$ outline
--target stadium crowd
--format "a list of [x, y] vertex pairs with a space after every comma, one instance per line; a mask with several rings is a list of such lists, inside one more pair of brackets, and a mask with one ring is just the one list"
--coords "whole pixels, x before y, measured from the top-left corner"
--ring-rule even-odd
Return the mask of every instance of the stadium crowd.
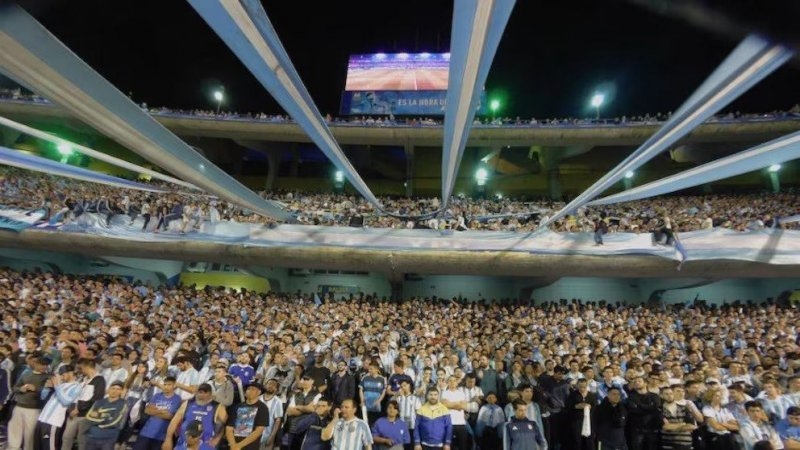
[[[154, 232], [169, 230], [183, 234], [200, 229], [203, 223], [225, 221], [272, 224], [273, 220], [250, 212], [228, 202], [201, 195], [186, 193], [156, 193], [111, 187], [11, 168], [0, 168], [0, 204], [9, 207], [44, 211], [43, 222], [79, 222], [85, 212], [99, 213], [108, 224], [113, 219], [123, 224]], [[446, 230], [531, 231], [536, 229], [541, 220], [563, 207], [563, 203], [548, 200], [528, 201], [505, 198], [480, 198], [454, 197], [443, 215], [422, 219], [415, 219], [440, 210], [439, 198], [418, 198], [384, 197], [379, 199], [391, 216], [380, 213], [363, 198], [345, 194], [289, 192], [261, 192], [262, 197], [278, 202], [294, 215], [300, 224], [346, 226], [354, 223], [371, 228], [424, 228]], [[796, 230], [798, 222], [793, 220], [800, 212], [800, 201], [793, 189], [779, 193], [759, 193], [732, 195], [675, 196], [654, 198], [599, 207], [587, 207], [556, 222], [551, 228], [558, 232], [593, 232], [599, 228], [606, 232], [655, 232], [666, 228], [678, 232], [721, 227], [738, 231], [777, 227]], [[169, 189], [165, 184], [152, 183], [153, 187]]]
[[155, 287], [108, 278], [20, 272], [0, 269], [0, 411], [8, 417], [8, 449], [105, 449], [171, 450], [175, 448], [318, 449], [406, 448], [441, 449], [702, 449], [715, 450], [800, 448], [800, 337], [798, 309], [748, 301], [712, 306], [698, 300], [679, 305], [652, 307], [576, 300], [534, 304], [516, 301], [470, 302], [465, 299], [414, 298], [397, 301], [366, 294], [343, 297], [252, 292], [219, 288]]
[[[513, 117], [476, 117], [473, 126], [501, 127], [577, 127], [653, 125], [662, 123], [670, 118], [671, 113], [670, 112], [609, 118], [578, 118], [572, 117], [534, 118], [527, 119], [519, 116]], [[150, 106], [146, 103], [141, 103], [140, 108], [154, 116], [176, 116], [206, 119], [240, 121], [254, 121], [270, 123], [295, 123], [291, 117], [284, 114], [246, 113], [200, 109], [180, 109]], [[440, 127], [444, 124], [441, 118], [423, 117], [397, 117], [393, 115], [371, 115], [335, 117], [327, 113], [325, 120], [329, 125], [338, 126], [412, 127]], [[738, 122], [800, 119], [800, 103], [784, 111], [779, 110], [762, 113], [745, 113], [733, 111], [713, 116], [708, 122]], [[0, 89], [0, 100], [5, 100], [43, 104], [51, 104], [48, 100], [35, 94], [30, 94], [18, 88], [14, 89]]]

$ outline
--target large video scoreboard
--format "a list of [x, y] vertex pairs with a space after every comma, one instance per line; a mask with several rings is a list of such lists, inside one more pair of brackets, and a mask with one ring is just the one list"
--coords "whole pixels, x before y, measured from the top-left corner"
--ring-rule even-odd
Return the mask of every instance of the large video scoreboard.
[[376, 53], [351, 55], [348, 64], [347, 76], [341, 106], [341, 115], [390, 115], [435, 116], [444, 114], [449, 75], [449, 53]]

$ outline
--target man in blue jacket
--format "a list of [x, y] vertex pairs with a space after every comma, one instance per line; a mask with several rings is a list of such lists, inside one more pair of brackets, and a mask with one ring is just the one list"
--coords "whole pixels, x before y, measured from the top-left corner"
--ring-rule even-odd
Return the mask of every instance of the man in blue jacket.
[[450, 446], [453, 432], [449, 409], [439, 402], [439, 391], [435, 388], [429, 388], [426, 393], [426, 403], [421, 406], [417, 413], [417, 421], [414, 430], [414, 438], [415, 450], [450, 450]]
[[547, 450], [547, 444], [541, 431], [536, 422], [527, 418], [527, 412], [528, 406], [525, 401], [518, 399], [513, 402], [514, 410], [514, 417], [505, 425], [504, 429], [503, 450]]

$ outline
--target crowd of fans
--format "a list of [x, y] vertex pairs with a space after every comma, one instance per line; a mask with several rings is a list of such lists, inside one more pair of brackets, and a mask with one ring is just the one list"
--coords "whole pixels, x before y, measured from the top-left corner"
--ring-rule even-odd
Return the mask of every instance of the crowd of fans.
[[[659, 124], [669, 119], [671, 113], [657, 113], [632, 116], [623, 116], [611, 118], [534, 118], [527, 119], [519, 117], [476, 117], [473, 126], [531, 127], [569, 127], [650, 125]], [[141, 103], [141, 108], [153, 116], [174, 116], [204, 118], [219, 120], [254, 121], [272, 123], [295, 123], [288, 115], [259, 113], [244, 113], [206, 109], [192, 109], [188, 110], [150, 106], [146, 103]], [[371, 126], [384, 127], [427, 126], [438, 127], [444, 126], [441, 117], [396, 117], [392, 115], [334, 117], [329, 114], [324, 118], [329, 125], [340, 126]], [[796, 105], [785, 111], [778, 110], [764, 113], [743, 113], [738, 111], [715, 115], [707, 121], [712, 122], [731, 122], [800, 119], [800, 105]], [[48, 100], [35, 94], [28, 94], [19, 89], [0, 89], [0, 99], [47, 104]]]
[[156, 287], [106, 278], [19, 272], [3, 269], [0, 273], [0, 404], [10, 420], [8, 450], [40, 448], [72, 450], [125, 448], [129, 441], [135, 450], [176, 448], [323, 449], [402, 448], [503, 449], [695, 449], [722, 450], [768, 448], [794, 450], [800, 447], [800, 320], [797, 309], [747, 301], [709, 307], [702, 301], [666, 307], [571, 301], [544, 303], [425, 298], [395, 300], [360, 294], [340, 298], [327, 295], [260, 293], [220, 288]]
[[[186, 193], [156, 193], [111, 187], [10, 168], [1, 168], [0, 173], [0, 204], [24, 209], [45, 211], [44, 221], [59, 223], [79, 222], [86, 212], [99, 213], [109, 225], [112, 221], [150, 231], [190, 232], [200, 228], [203, 223], [224, 221], [271, 224], [272, 220], [211, 197]], [[442, 216], [416, 219], [438, 211], [441, 205], [438, 198], [417, 198], [385, 197], [379, 199], [391, 216], [380, 213], [363, 198], [345, 194], [289, 192], [261, 192], [263, 197], [280, 203], [295, 216], [300, 224], [343, 226], [354, 224], [372, 228], [424, 228], [444, 230], [534, 231], [541, 221], [562, 207], [564, 203], [547, 200], [526, 201], [509, 198], [494, 198], [490, 199], [454, 197]], [[800, 214], [800, 201], [795, 190], [779, 193], [762, 193], [731, 195], [678, 196], [654, 198], [599, 207], [587, 207], [556, 222], [551, 228], [558, 232], [593, 232], [600, 227], [607, 233], [619, 232], [648, 233], [668, 228], [673, 232], [680, 232], [721, 227], [738, 231], [754, 230], [767, 227], [798, 228], [798, 222], [786, 220]], [[170, 188], [163, 184], [153, 183], [154, 187]]]

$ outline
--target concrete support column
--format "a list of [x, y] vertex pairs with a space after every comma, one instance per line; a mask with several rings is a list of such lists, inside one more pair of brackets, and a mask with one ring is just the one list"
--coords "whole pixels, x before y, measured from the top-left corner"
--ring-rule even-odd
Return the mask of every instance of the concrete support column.
[[268, 165], [268, 169], [267, 178], [265, 184], [265, 190], [270, 191], [273, 189], [274, 183], [278, 172], [282, 151], [277, 149], [267, 152]]
[[561, 161], [587, 152], [592, 147], [584, 146], [569, 146], [565, 147], [532, 147], [531, 151], [538, 151], [540, 164], [543, 170], [547, 173], [548, 179], [548, 191], [549, 195], [552, 200], [562, 200], [563, 195], [559, 168]]
[[414, 165], [414, 148], [413, 144], [407, 143], [404, 147], [406, 159], [405, 182], [405, 193], [406, 197], [411, 197], [413, 194], [413, 179], [414, 173], [413, 169]]
[[292, 158], [290, 168], [290, 176], [295, 179], [298, 175], [299, 166], [300, 162], [300, 155], [298, 147], [296, 143], [291, 145], [291, 150]]
[[394, 280], [390, 282], [391, 294], [391, 300], [396, 302], [400, 302], [404, 299], [403, 292], [403, 288], [404, 284], [403, 281]]

